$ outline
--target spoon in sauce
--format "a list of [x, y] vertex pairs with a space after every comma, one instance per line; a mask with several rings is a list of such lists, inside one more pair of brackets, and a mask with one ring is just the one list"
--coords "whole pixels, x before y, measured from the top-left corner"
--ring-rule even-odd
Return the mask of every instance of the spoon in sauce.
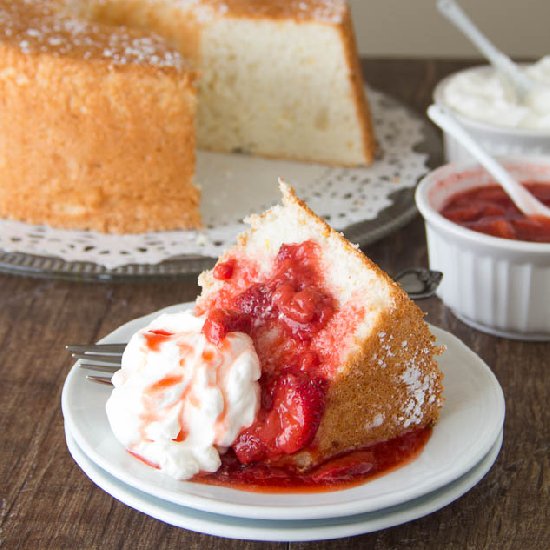
[[527, 216], [550, 218], [550, 209], [536, 198], [524, 187], [493, 157], [473, 138], [456, 118], [447, 108], [439, 105], [431, 105], [428, 109], [427, 114], [431, 120], [455, 139], [493, 176], [521, 212]]
[[443, 15], [461, 31], [465, 34], [478, 49], [488, 60], [498, 72], [502, 73], [515, 88], [517, 98], [521, 104], [533, 89], [535, 85], [531, 79], [505, 54], [498, 49], [477, 27], [473, 22], [466, 14], [455, 0], [438, 0], [437, 5], [439, 12]]

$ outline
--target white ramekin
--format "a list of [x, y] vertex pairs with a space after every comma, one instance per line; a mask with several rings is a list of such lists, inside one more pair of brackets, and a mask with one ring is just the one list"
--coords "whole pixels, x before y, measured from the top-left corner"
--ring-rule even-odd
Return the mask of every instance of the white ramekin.
[[[425, 221], [431, 269], [443, 272], [443, 279], [437, 294], [450, 309], [466, 323], [482, 331], [505, 337], [527, 340], [550, 341], [550, 244], [528, 242], [497, 238], [464, 228], [444, 218], [439, 211], [451, 195], [475, 186], [486, 185], [494, 181], [479, 165], [464, 163], [460, 165], [445, 165], [428, 174], [420, 183], [416, 192], [416, 203]], [[503, 159], [503, 163], [520, 179], [550, 182], [550, 159]]]
[[[550, 132], [541, 130], [518, 128], [509, 128], [481, 122], [465, 116], [453, 110], [455, 115], [478, 142], [491, 153], [498, 156], [506, 157], [539, 156], [550, 155]], [[473, 161], [471, 155], [451, 136], [444, 132], [444, 143], [445, 157], [448, 162], [458, 162]], [[436, 104], [447, 106], [443, 100], [445, 88], [457, 72], [440, 81], [434, 91], [434, 100]], [[462, 72], [486, 72], [495, 70], [488, 66], [481, 66], [467, 69]]]

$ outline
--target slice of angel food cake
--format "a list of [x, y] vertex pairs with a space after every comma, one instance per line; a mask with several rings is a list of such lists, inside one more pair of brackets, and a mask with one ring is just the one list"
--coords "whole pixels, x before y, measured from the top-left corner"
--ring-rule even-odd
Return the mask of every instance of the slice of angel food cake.
[[129, 452], [174, 478], [249, 488], [329, 488], [352, 485], [411, 460], [422, 450], [437, 420], [442, 402], [442, 376], [435, 358], [439, 350], [420, 310], [391, 278], [299, 200], [290, 186], [280, 183], [284, 203], [247, 219], [250, 227], [220, 258], [213, 269], [199, 275], [202, 292], [192, 310], [162, 315], [132, 337], [123, 356], [122, 367], [113, 377], [114, 389], [106, 408], [114, 434]]

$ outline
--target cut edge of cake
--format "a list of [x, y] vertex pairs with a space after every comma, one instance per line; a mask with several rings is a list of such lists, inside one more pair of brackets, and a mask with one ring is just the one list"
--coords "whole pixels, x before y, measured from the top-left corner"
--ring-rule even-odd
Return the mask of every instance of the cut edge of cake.
[[283, 158], [339, 166], [370, 165], [374, 159], [376, 146], [368, 102], [366, 97], [349, 4], [344, 0], [292, 2], [272, 2], [144, 0], [94, 0], [87, 9], [89, 15], [102, 21], [148, 29], [164, 36], [199, 68], [198, 144], [201, 149], [223, 152], [244, 152], [268, 158]]
[[[341, 166], [370, 165], [374, 159], [376, 147], [349, 8], [346, 4], [342, 17], [332, 21], [318, 20], [314, 12], [299, 19], [288, 14], [286, 18], [268, 15], [246, 18], [229, 10], [203, 24], [200, 42], [202, 76], [199, 82], [198, 143], [201, 148], [227, 152], [237, 150], [270, 158], [283, 158]], [[246, 36], [256, 47], [249, 48], [242, 36]]]

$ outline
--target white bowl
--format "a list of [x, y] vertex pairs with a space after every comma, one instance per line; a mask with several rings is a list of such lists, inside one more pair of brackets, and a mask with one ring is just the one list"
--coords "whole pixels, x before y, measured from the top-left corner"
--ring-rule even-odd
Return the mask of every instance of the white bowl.
[[[478, 142], [493, 155], [505, 157], [541, 156], [550, 155], [550, 131], [499, 126], [475, 120], [460, 113], [453, 109], [454, 114]], [[448, 162], [458, 162], [473, 161], [473, 157], [451, 136], [444, 132], [444, 143], [445, 157]], [[441, 80], [434, 90], [434, 100], [436, 104], [448, 107], [443, 99], [445, 88], [458, 72]], [[467, 69], [463, 72], [487, 72], [495, 70], [488, 66], [481, 66]]]
[[[450, 309], [466, 323], [482, 331], [505, 337], [529, 340], [550, 341], [550, 244], [503, 239], [476, 232], [460, 226], [444, 218], [439, 212], [450, 196], [472, 187], [493, 183], [494, 179], [478, 165], [469, 163], [460, 165], [445, 165], [428, 174], [420, 183], [416, 192], [416, 203], [425, 221], [431, 269], [443, 272], [443, 279], [437, 294]], [[550, 182], [550, 159], [524, 159], [502, 161], [519, 179]]]

